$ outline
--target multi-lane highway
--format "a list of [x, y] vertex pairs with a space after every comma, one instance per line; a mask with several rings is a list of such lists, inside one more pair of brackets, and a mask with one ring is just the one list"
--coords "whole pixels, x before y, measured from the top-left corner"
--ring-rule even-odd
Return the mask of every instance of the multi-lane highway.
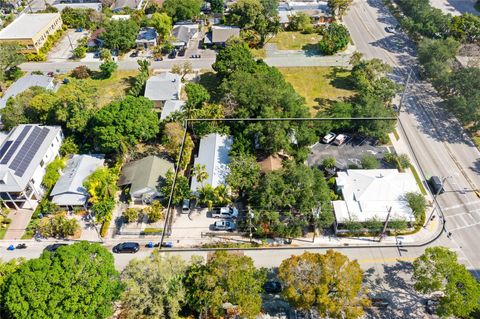
[[441, 100], [431, 85], [419, 79], [418, 74], [419, 69], [415, 59], [415, 45], [402, 33], [391, 34], [384, 30], [385, 26], [397, 24], [397, 22], [379, 0], [356, 0], [344, 20], [358, 49], [367, 58], [380, 58], [393, 67], [392, 77], [400, 83], [404, 84], [411, 69], [411, 80], [408, 86], [400, 115], [399, 131], [409, 146], [413, 156], [425, 179], [435, 174], [445, 179], [445, 193], [438, 196], [438, 201], [446, 220], [446, 231], [453, 233], [447, 244], [457, 251], [460, 260], [480, 279], [480, 258], [477, 243], [480, 239], [480, 200], [473, 191], [480, 187], [480, 154], [454, 117], [441, 107]]

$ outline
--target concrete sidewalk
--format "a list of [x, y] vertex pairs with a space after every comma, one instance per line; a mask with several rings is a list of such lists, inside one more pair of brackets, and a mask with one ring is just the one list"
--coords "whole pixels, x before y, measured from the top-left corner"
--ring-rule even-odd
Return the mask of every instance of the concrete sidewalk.
[[27, 226], [28, 226], [30, 220], [33, 213], [33, 210], [26, 210], [23, 209], [19, 210], [12, 210], [7, 217], [12, 219], [12, 221], [4, 236], [4, 240], [13, 240], [20, 239], [23, 235]]

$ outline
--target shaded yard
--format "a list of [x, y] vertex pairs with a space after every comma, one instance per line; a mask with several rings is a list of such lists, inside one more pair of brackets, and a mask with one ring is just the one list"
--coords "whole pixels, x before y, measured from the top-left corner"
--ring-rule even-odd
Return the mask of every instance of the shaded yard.
[[314, 33], [310, 34], [304, 34], [300, 32], [279, 32], [274, 38], [269, 41], [269, 43], [275, 44], [279, 50], [297, 50], [308, 49], [308, 45], [317, 44], [322, 37], [318, 34]]
[[350, 72], [348, 71], [332, 67], [295, 67], [291, 68], [278, 68], [288, 82], [291, 83], [295, 90], [306, 99], [306, 103], [310, 109], [313, 116], [324, 103], [342, 99], [350, 97], [355, 94], [349, 79]]

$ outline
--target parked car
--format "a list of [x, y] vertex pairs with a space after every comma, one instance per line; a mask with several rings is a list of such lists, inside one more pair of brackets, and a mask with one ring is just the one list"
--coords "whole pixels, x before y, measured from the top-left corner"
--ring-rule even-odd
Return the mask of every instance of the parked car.
[[184, 56], [186, 51], [186, 50], [187, 49], [183, 48], [179, 50], [178, 55], [179, 56]]
[[441, 180], [438, 176], [433, 176], [428, 180], [428, 184], [433, 194], [439, 194], [444, 193], [444, 189], [443, 184]]
[[213, 225], [213, 230], [222, 231], [233, 231], [236, 229], [236, 225], [233, 221], [225, 220], [219, 220], [221, 221], [216, 221]]
[[266, 281], [264, 285], [263, 286], [264, 291], [267, 293], [277, 294], [281, 292], [282, 290], [282, 286], [280, 282], [278, 281], [273, 280], [269, 281]]
[[214, 208], [211, 212], [212, 217], [215, 218], [222, 218], [226, 219], [233, 218], [237, 218], [238, 214], [238, 210], [234, 207], [223, 207], [219, 208]]
[[184, 199], [182, 205], [182, 213], [189, 213], [190, 211], [190, 200], [188, 199]]
[[173, 51], [172, 50], [168, 56], [169, 59], [173, 59], [176, 58], [176, 57], [178, 53], [178, 52], [175, 48]]
[[342, 134], [338, 134], [340, 135], [336, 136], [335, 140], [333, 141], [333, 145], [335, 145], [339, 146], [345, 143], [348, 137], [349, 136]]
[[332, 142], [336, 137], [337, 135], [335, 133], [331, 132], [329, 133], [323, 137], [322, 141], [323, 143], [328, 144]]
[[49, 72], [48, 71], [47, 76], [52, 77], [54, 77], [54, 72]]
[[121, 243], [113, 247], [113, 249], [112, 249], [114, 253], [135, 253], [139, 251], [140, 247], [138, 243], [132, 242], [123, 242], [125, 243]]
[[94, 58], [100, 58], [100, 53], [101, 52], [98, 51], [94, 52]]
[[63, 246], [67, 246], [69, 244], [61, 243], [55, 243], [57, 244], [52, 244], [47, 246], [45, 249], [45, 250], [50, 252], [54, 252], [59, 248]]
[[137, 50], [133, 51], [130, 55], [130, 57], [138, 57], [139, 52], [140, 51]]
[[387, 33], [391, 33], [394, 34], [396, 30], [394, 27], [388, 26], [386, 28], [385, 26], [385, 30]]

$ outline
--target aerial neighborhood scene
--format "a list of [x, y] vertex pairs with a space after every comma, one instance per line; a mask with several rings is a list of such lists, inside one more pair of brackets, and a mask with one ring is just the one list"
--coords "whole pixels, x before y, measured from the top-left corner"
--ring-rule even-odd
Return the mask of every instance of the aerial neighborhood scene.
[[247, 318], [318, 319], [393, 318], [480, 318], [480, 111], [480, 0], [0, 0], [0, 319], [84, 318], [93, 319]]

